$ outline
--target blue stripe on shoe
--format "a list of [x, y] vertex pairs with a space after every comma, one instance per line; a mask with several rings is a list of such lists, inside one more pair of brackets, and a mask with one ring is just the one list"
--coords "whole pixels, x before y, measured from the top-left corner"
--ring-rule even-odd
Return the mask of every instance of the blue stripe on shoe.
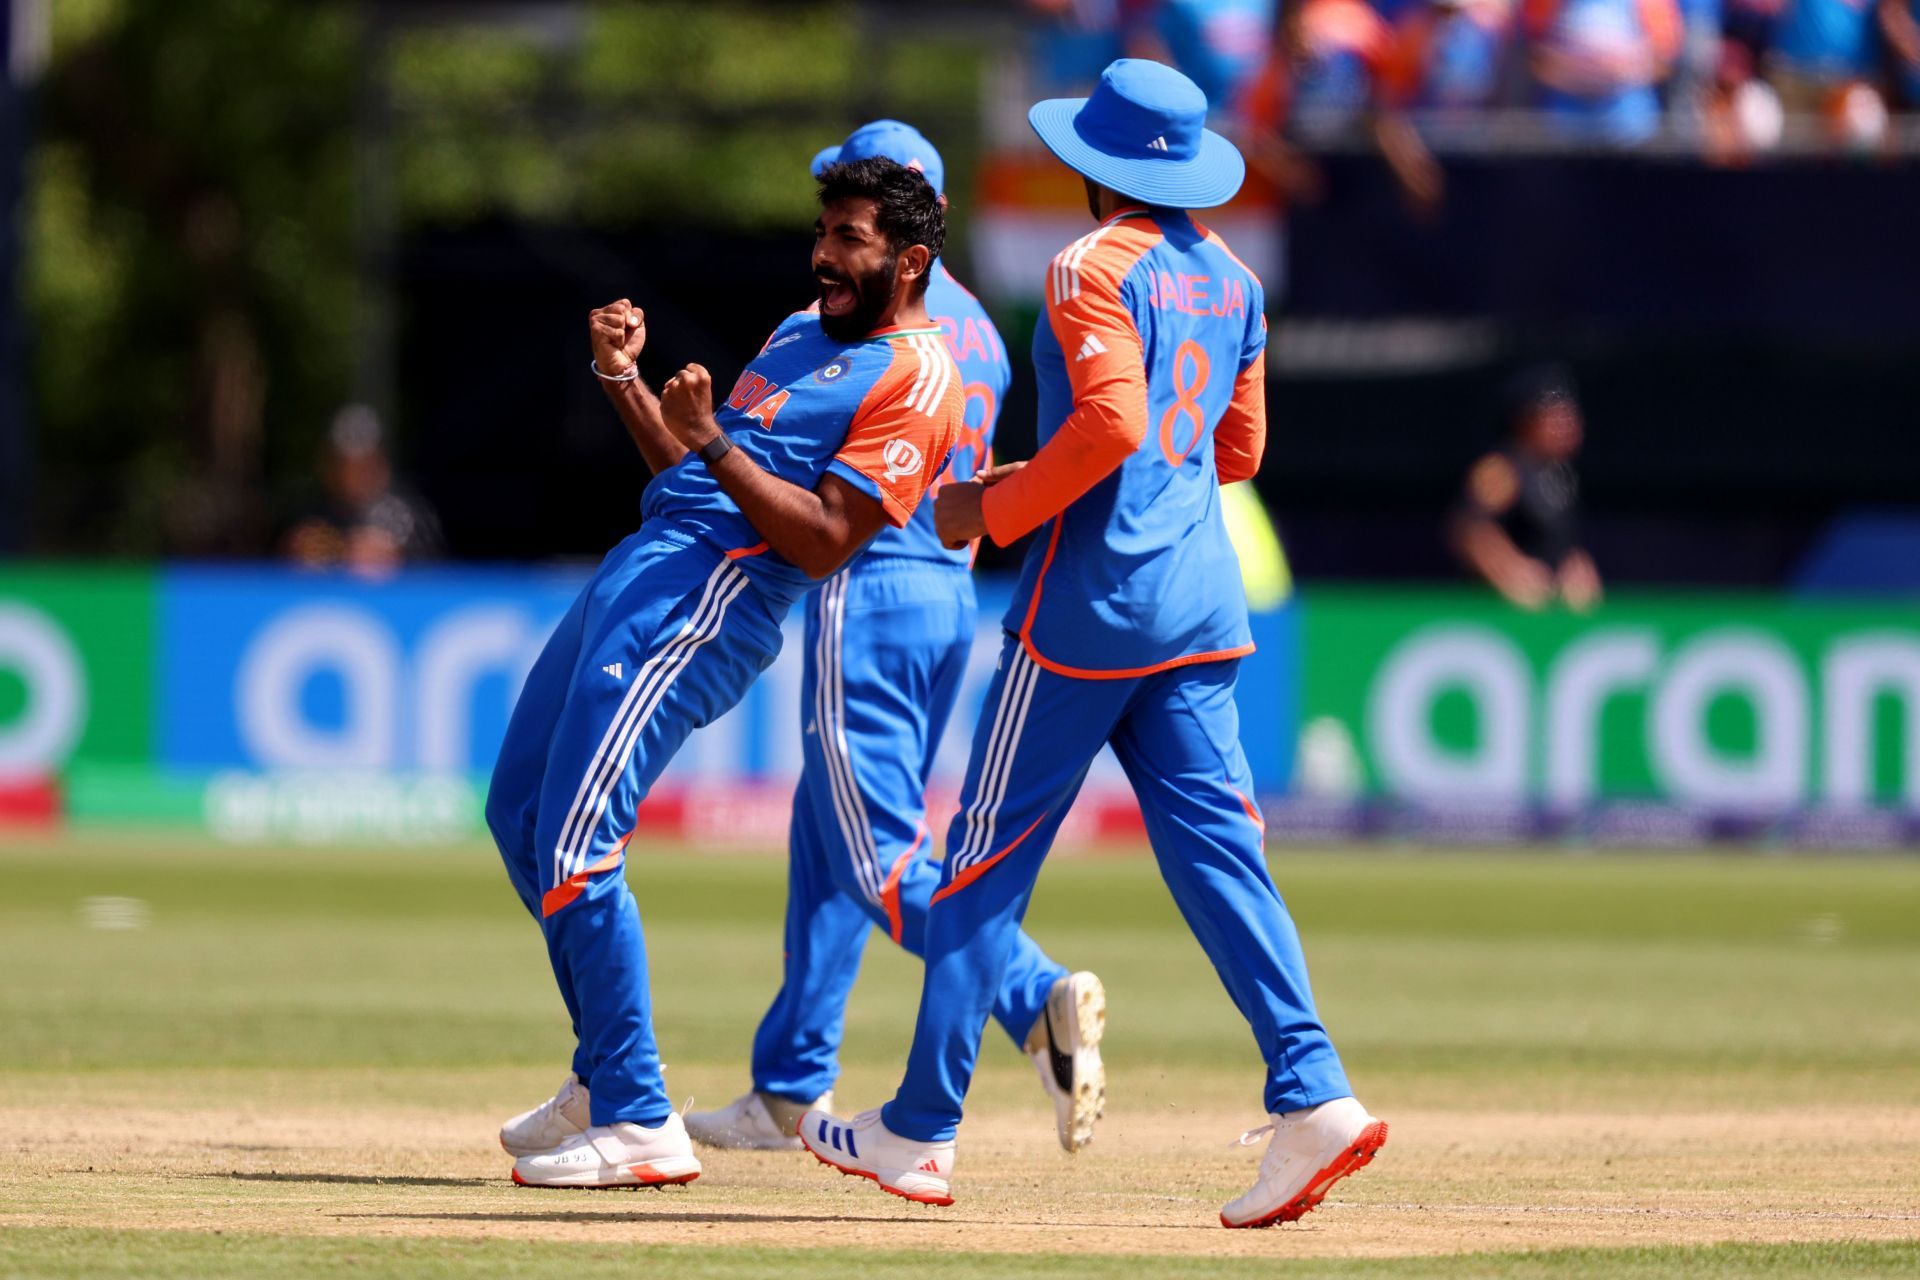
[[832, 1132], [832, 1144], [836, 1151], [843, 1150], [841, 1140], [842, 1130], [837, 1125]]
[[858, 1154], [854, 1139], [854, 1131], [850, 1128], [846, 1130], [846, 1137], [847, 1151], [853, 1158], [858, 1159]]

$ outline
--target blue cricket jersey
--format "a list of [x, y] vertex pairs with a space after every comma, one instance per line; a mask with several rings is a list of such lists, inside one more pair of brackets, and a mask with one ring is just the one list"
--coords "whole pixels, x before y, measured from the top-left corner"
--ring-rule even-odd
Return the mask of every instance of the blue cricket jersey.
[[[933, 483], [932, 492], [949, 480], [966, 481], [987, 464], [999, 411], [1011, 382], [1011, 368], [1000, 336], [979, 301], [937, 262], [924, 300], [931, 319], [945, 332], [946, 346], [957, 364], [964, 403], [964, 421], [956, 435], [948, 469]], [[853, 567], [874, 559], [895, 558], [917, 559], [967, 568], [973, 559], [970, 547], [951, 550], [943, 547], [934, 530], [932, 503], [925, 503], [904, 527], [882, 529]]]
[[1055, 259], [1049, 271], [1046, 314], [1033, 341], [1041, 448], [1026, 468], [987, 491], [985, 509], [988, 532], [1001, 545], [1039, 527], [1006, 621], [1038, 664], [1059, 674], [1095, 678], [1131, 677], [1183, 664], [1239, 656], [1253, 649], [1239, 567], [1220, 511], [1219, 484], [1249, 478], [1257, 468], [1265, 439], [1263, 293], [1260, 283], [1217, 236], [1177, 210], [1124, 209]]
[[[880, 502], [891, 526], [906, 526], [944, 465], [961, 431], [963, 401], [960, 378], [939, 326], [884, 330], [847, 344], [825, 335], [817, 313], [799, 312], [784, 320], [715, 410], [717, 420], [736, 445], [766, 471], [811, 491], [829, 471]], [[671, 520], [726, 550], [767, 598], [782, 609], [818, 583], [768, 547], [700, 459], [691, 454], [653, 479], [641, 499], [644, 517]]]

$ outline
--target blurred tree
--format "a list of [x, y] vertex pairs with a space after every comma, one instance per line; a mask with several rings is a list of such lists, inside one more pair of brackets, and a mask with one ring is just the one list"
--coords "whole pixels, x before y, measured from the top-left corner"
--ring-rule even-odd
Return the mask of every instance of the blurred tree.
[[32, 163], [26, 291], [34, 342], [35, 397], [41, 441], [40, 526], [55, 549], [206, 553], [253, 551], [265, 545], [269, 464], [297, 455], [301, 464], [349, 381], [354, 277], [350, 175], [355, 24], [350, 8], [259, 0], [174, 0], [164, 5], [86, 0], [54, 7], [54, 52], [44, 90], [41, 139]]
[[127, 554], [259, 554], [272, 547], [277, 498], [309, 476], [328, 420], [346, 400], [380, 393], [393, 322], [384, 282], [395, 244], [415, 230], [499, 221], [604, 229], [693, 225], [722, 234], [804, 226], [813, 216], [804, 158], [864, 119], [910, 107], [919, 123], [959, 138], [976, 105], [979, 50], [919, 42], [896, 58], [867, 47], [859, 6], [849, 0], [768, 3], [613, 0], [507, 6], [257, 0], [59, 0], [29, 181], [24, 279], [38, 442], [36, 541], [41, 550]]

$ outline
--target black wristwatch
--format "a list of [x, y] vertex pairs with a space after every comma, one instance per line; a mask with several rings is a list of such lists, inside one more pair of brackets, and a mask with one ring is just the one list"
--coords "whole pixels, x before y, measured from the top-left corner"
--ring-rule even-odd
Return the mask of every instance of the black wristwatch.
[[735, 447], [732, 441], [724, 431], [720, 431], [716, 436], [698, 449], [697, 454], [701, 461], [710, 467], [715, 464]]

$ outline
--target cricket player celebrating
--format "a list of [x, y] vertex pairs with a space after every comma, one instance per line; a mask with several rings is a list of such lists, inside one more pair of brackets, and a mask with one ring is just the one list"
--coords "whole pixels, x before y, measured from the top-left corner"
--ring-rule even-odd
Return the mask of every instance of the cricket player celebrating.
[[1222, 1210], [1223, 1225], [1249, 1228], [1299, 1218], [1334, 1182], [1371, 1160], [1387, 1132], [1356, 1100], [1314, 1006], [1297, 932], [1263, 862], [1262, 828], [1232, 700], [1239, 659], [1253, 649], [1237, 564], [1220, 513], [1220, 485], [1252, 477], [1265, 447], [1263, 297], [1258, 279], [1185, 210], [1223, 204], [1241, 186], [1245, 164], [1229, 142], [1204, 128], [1206, 98], [1187, 78], [1154, 62], [1124, 59], [1108, 66], [1091, 98], [1040, 102], [1029, 117], [1045, 145], [1084, 177], [1098, 227], [1053, 260], [1034, 346], [1042, 447], [1025, 467], [945, 487], [936, 501], [937, 531], [950, 544], [985, 535], [1002, 544], [1039, 529], [1006, 623], [1010, 633], [974, 741], [969, 770], [927, 922], [924, 990], [904, 1081], [891, 1103], [846, 1122], [816, 1110], [802, 1117], [800, 1137], [819, 1159], [916, 1201], [948, 1205], [958, 1125], [988, 1010], [1043, 858], [1101, 745], [1111, 745], [1137, 793], [1160, 868], [1180, 908], [1250, 1026], [1267, 1069], [1263, 1100], [1272, 1137], [1254, 1187]]
[[781, 618], [797, 599], [842, 566], [885, 524], [907, 525], [958, 438], [963, 416], [961, 382], [924, 298], [945, 234], [945, 209], [923, 176], [882, 158], [831, 167], [821, 176], [813, 262], [819, 309], [791, 316], [778, 327], [715, 412], [707, 370], [688, 365], [654, 398], [633, 364], [645, 341], [644, 318], [623, 299], [590, 316], [594, 368], [655, 475], [642, 500], [642, 527], [611, 552], [560, 623], [529, 675], [498, 756], [486, 813], [514, 887], [538, 919], [577, 1038], [570, 1078], [554, 1098], [507, 1123], [500, 1141], [517, 1158], [512, 1177], [522, 1185], [576, 1187], [686, 1183], [701, 1167], [664, 1090], [651, 1020], [645, 952], [637, 907], [620, 868], [640, 802], [687, 735], [731, 708], [779, 651]]
[[[752, 1043], [752, 1089], [725, 1107], [684, 1116], [693, 1139], [715, 1147], [799, 1150], [795, 1124], [809, 1108], [830, 1111], [847, 999], [873, 926], [916, 956], [922, 952], [926, 911], [940, 877], [925, 823], [926, 792], [937, 748], [965, 675], [976, 626], [971, 547], [943, 547], [927, 504], [903, 527], [884, 529], [848, 567], [826, 582], [806, 608], [802, 698], [803, 764], [792, 815], [783, 983]], [[1069, 1153], [1088, 1142], [1104, 1102], [1104, 1073], [1097, 1048], [1105, 997], [1092, 973], [1070, 974], [1017, 931], [992, 1006], [995, 1019], [1032, 1058], [1055, 1106], [1057, 1138]], [[948, 469], [933, 486], [969, 479], [987, 464], [996, 417], [1011, 377], [1004, 346], [981, 305], [935, 260], [924, 301], [958, 366], [967, 417]], [[931, 143], [911, 125], [883, 119], [864, 126], [812, 161], [816, 177], [835, 164], [879, 156], [920, 171], [937, 193], [943, 190], [943, 162]], [[1061, 1054], [1069, 1021], [1089, 1027], [1081, 1054]]]

